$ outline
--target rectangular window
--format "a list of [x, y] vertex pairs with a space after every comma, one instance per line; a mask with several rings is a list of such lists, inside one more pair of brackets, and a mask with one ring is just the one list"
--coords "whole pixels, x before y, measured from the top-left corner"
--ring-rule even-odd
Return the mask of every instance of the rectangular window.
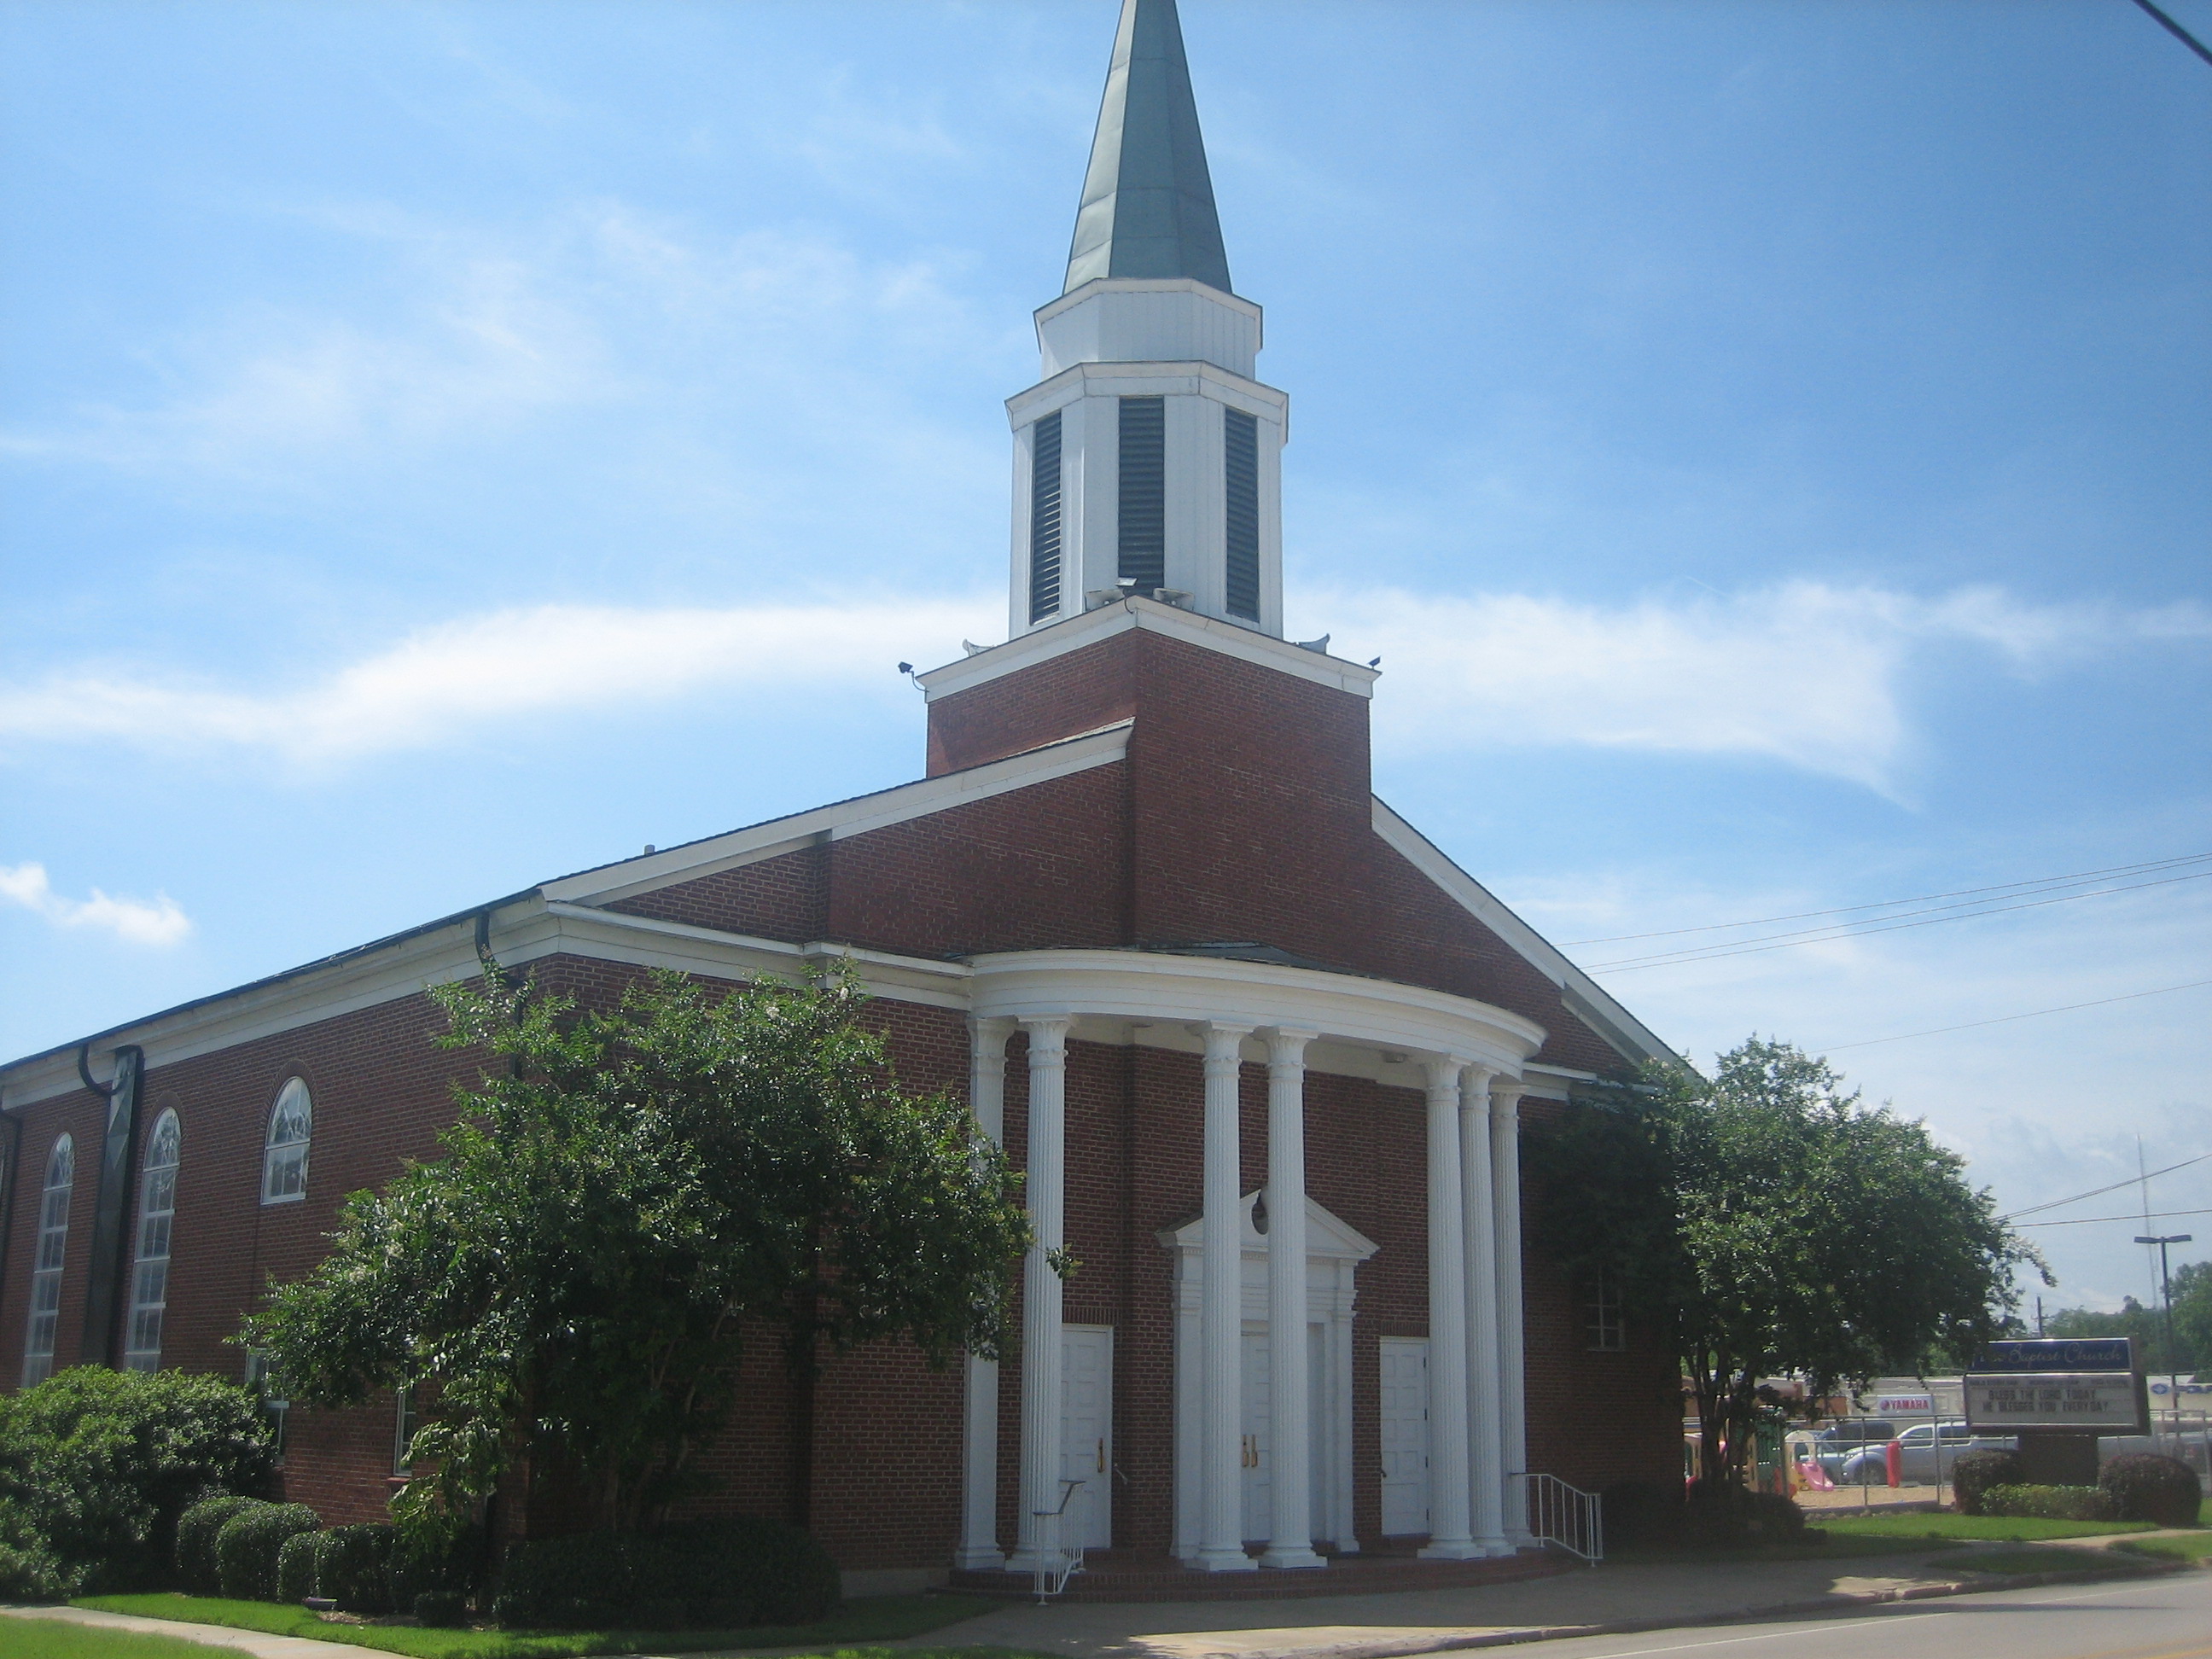
[[1161, 398], [1124, 398], [1119, 400], [1118, 577], [1133, 592], [1149, 598], [1166, 585], [1164, 565], [1164, 399]]
[[1589, 1292], [1584, 1304], [1588, 1346], [1594, 1351], [1610, 1352], [1626, 1351], [1626, 1334], [1617, 1283], [1601, 1269], [1591, 1282]]
[[1226, 608], [1231, 615], [1255, 621], [1259, 620], [1259, 534], [1256, 419], [1243, 411], [1224, 409], [1225, 483]]
[[1031, 512], [1030, 622], [1037, 623], [1060, 609], [1062, 584], [1062, 416], [1057, 410], [1039, 419], [1032, 427], [1030, 499]]
[[272, 1369], [269, 1356], [259, 1352], [249, 1352], [246, 1363], [246, 1387], [255, 1396], [260, 1410], [270, 1430], [273, 1455], [278, 1463], [283, 1462], [289, 1403], [286, 1385]]
[[396, 1392], [392, 1474], [404, 1479], [411, 1475], [410, 1444], [420, 1425], [416, 1397], [416, 1384], [410, 1382], [401, 1386]]
[[49, 1159], [46, 1186], [42, 1191], [39, 1230], [31, 1284], [30, 1312], [26, 1335], [22, 1386], [27, 1389], [45, 1381], [52, 1373], [70, 1206], [73, 1174], [73, 1141], [66, 1134], [58, 1139]]

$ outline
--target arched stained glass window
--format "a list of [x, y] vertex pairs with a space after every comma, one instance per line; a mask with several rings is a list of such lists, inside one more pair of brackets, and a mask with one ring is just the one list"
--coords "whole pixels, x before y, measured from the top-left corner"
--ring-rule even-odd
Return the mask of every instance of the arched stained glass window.
[[265, 1204], [301, 1200], [305, 1196], [312, 1127], [312, 1103], [307, 1085], [296, 1076], [285, 1083], [271, 1111], [266, 1146], [262, 1201]]
[[180, 1125], [177, 1113], [170, 1109], [161, 1113], [149, 1142], [143, 1167], [129, 1337], [125, 1359], [125, 1369], [149, 1371], [158, 1370], [168, 1280], [171, 1240], [180, 1148]]
[[73, 1138], [64, 1133], [54, 1144], [48, 1160], [42, 1195], [25, 1348], [23, 1386], [31, 1387], [45, 1380], [52, 1372], [74, 1170]]

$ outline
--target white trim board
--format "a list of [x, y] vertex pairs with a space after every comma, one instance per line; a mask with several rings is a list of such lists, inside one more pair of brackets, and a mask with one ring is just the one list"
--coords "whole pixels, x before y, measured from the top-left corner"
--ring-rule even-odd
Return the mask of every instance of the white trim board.
[[1627, 1059], [1681, 1066], [1683, 1060], [1583, 971], [1379, 798], [1372, 802], [1372, 823], [1377, 836], [1559, 988], [1565, 1006]]

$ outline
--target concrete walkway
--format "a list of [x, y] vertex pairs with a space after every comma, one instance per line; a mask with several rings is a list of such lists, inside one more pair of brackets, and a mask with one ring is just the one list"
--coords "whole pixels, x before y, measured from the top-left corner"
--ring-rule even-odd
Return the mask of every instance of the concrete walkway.
[[1941, 1552], [1764, 1563], [1680, 1561], [1607, 1565], [1553, 1577], [1463, 1589], [1292, 1601], [1134, 1605], [1123, 1604], [1012, 1605], [893, 1647], [992, 1645], [1085, 1659], [1371, 1659], [1636, 1629], [1667, 1628], [1761, 1614], [1778, 1616], [1986, 1589], [1993, 1581], [1945, 1571]]

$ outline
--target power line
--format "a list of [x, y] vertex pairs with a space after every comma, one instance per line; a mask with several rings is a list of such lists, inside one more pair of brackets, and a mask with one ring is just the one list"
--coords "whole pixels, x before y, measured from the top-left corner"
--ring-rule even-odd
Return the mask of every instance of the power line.
[[1923, 927], [2136, 890], [2212, 877], [2212, 872], [2199, 872], [2187, 875], [1974, 909], [1917, 921], [1882, 921], [1882, 925], [1838, 924], [1831, 927], [1746, 941], [1725, 942], [1720, 945], [1659, 953], [1606, 963], [1586, 964], [1584, 971], [1638, 971], [1650, 967], [1678, 965], [1725, 957]]
[[2212, 64], [2212, 49], [2209, 49], [2151, 0], [2135, 0], [2135, 3], [2209, 64]]
[[2191, 1209], [2172, 1212], [2151, 1212], [2147, 1215], [2132, 1214], [2026, 1223], [2018, 1224], [2026, 1227], [2045, 1227], [2059, 1225], [2089, 1224], [2097, 1223], [2130, 1222], [2212, 1214], [2212, 1209]]
[[2163, 994], [2212, 985], [2212, 980], [2206, 980], [2041, 1010], [1881, 1038], [1832, 1045], [1809, 1051], [1822, 1054], [1968, 1030]]
[[2164, 1168], [2067, 1198], [2046, 1202], [2021, 1209], [1998, 1218], [2008, 1221], [2015, 1220], [2018, 1217], [2039, 1213], [2051, 1208], [2060, 1207], [2142, 1182], [2212, 1159], [2212, 1152], [2189, 1158]]
[[1874, 909], [1892, 908], [1898, 905], [2008, 891], [2018, 889], [2055, 887], [2106, 876], [2162, 869], [2212, 859], [2212, 852], [2109, 867], [2070, 874], [2034, 878], [1967, 890], [1960, 890], [1808, 912], [1621, 936], [1606, 936], [1559, 942], [1563, 947], [1610, 942], [1628, 942], [1645, 939], [1736, 928]]

